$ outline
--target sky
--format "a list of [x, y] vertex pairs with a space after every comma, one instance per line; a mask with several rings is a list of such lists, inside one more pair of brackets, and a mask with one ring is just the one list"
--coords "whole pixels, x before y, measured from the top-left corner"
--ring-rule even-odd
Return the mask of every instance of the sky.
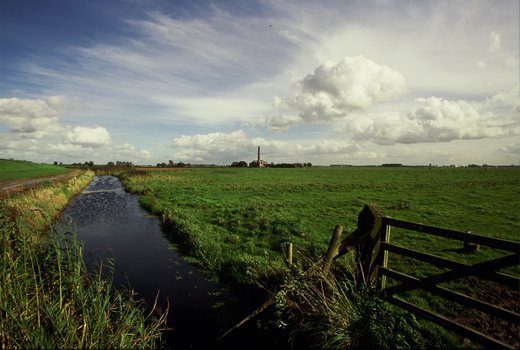
[[293, 163], [371, 165], [390, 163], [417, 165], [520, 164], [520, 71], [519, 67], [520, 15], [519, 0], [330, 0], [200, 1], [134, 0], [0, 0], [0, 157], [52, 163], [128, 161], [143, 165], [165, 162], [228, 165], [235, 161], [253, 162], [260, 145], [263, 159], [270, 163]]

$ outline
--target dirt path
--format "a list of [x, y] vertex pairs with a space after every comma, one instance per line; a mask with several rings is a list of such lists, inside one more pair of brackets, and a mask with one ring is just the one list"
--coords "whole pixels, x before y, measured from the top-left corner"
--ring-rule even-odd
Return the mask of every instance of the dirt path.
[[22, 179], [5, 181], [6, 182], [0, 182], [0, 199], [7, 197], [10, 193], [20, 192], [34, 187], [44, 182], [49, 181], [53, 182], [70, 178], [77, 176], [83, 171], [79, 170], [73, 170], [65, 174], [56, 175], [43, 177]]

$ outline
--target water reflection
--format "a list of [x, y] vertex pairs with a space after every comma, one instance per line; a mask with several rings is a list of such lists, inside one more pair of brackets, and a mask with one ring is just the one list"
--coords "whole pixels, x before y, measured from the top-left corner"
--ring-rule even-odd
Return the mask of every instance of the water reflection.
[[253, 306], [246, 300], [236, 299], [224, 285], [213, 280], [183, 259], [161, 231], [159, 220], [147, 214], [138, 204], [138, 196], [125, 192], [119, 180], [112, 176], [96, 176], [91, 183], [80, 195], [73, 199], [62, 214], [60, 226], [64, 229], [71, 226], [80, 241], [84, 243], [85, 260], [88, 266], [94, 266], [103, 260], [114, 259], [114, 283], [118, 286], [126, 286], [130, 284], [140, 297], [152, 305], [159, 292], [159, 303], [164, 309], [168, 298], [170, 307], [169, 325], [174, 329], [166, 334], [167, 343], [176, 349], [185, 348], [205, 348], [219, 346], [241, 346], [243, 342], [250, 346], [265, 344], [266, 338], [246, 327], [225, 338], [221, 343], [217, 343], [216, 339], [250, 311]]

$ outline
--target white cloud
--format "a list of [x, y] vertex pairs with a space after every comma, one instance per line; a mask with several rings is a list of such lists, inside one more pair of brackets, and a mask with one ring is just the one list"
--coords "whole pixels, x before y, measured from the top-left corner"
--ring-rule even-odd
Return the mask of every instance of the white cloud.
[[463, 100], [455, 101], [450, 101], [434, 97], [416, 99], [422, 105], [406, 117], [418, 127], [416, 134], [403, 135], [399, 141], [404, 143], [449, 141], [457, 139], [475, 139], [500, 137], [518, 133], [520, 125], [518, 122], [511, 125], [510, 121], [503, 121], [496, 117], [491, 113], [483, 109], [479, 108], [478, 104], [473, 104]]
[[362, 56], [346, 57], [336, 63], [328, 62], [316, 68], [313, 73], [308, 75], [297, 83], [297, 93], [291, 98], [275, 98], [275, 108], [289, 114], [293, 112], [296, 116], [269, 117], [265, 122], [276, 128], [285, 127], [299, 120], [306, 122], [332, 121], [346, 116], [351, 112], [369, 107], [377, 102], [395, 98], [405, 92], [405, 80], [401, 74], [385, 66], [379, 65]]
[[[122, 160], [129, 160], [133, 161], [151, 159], [150, 153], [146, 150], [141, 150], [127, 143], [121, 144], [112, 144], [109, 131], [101, 126], [72, 126], [60, 123], [59, 117], [67, 112], [69, 103], [67, 97], [59, 95], [47, 97], [46, 99], [32, 99], [4, 98], [0, 99], [0, 124], [4, 124], [9, 132], [0, 133], [0, 149], [4, 157], [9, 157], [51, 162], [57, 157], [61, 160], [74, 162], [92, 159], [108, 158], [108, 154]], [[59, 143], [60, 139], [64, 143]]]
[[109, 132], [105, 128], [98, 126], [76, 126], [65, 133], [65, 139], [68, 143], [94, 147], [104, 146], [109, 144], [111, 140]]
[[32, 138], [42, 138], [50, 133], [61, 130], [58, 121], [58, 116], [66, 107], [66, 99], [62, 96], [50, 96], [47, 101], [39, 99], [2, 98], [0, 100], [0, 122], [16, 133], [20, 133], [22, 136]]
[[[489, 99], [488, 98], [488, 102], [491, 107], [509, 107], [513, 113], [520, 113], [520, 85], [517, 85], [508, 91], [503, 91], [498, 93]], [[517, 116], [520, 117], [520, 115]]]
[[[470, 145], [491, 144], [495, 150], [505, 145], [507, 135], [517, 134], [520, 109], [517, 90], [506, 91], [518, 81], [518, 0], [505, 0], [491, 4], [488, 0], [472, 1], [472, 6], [452, 1], [401, 2], [373, 1], [327, 1], [327, 5], [310, 1], [263, 1], [259, 9], [244, 5], [236, 12], [227, 5], [215, 4], [208, 8], [173, 13], [159, 4], [135, 8], [131, 18], [112, 23], [119, 29], [102, 38], [79, 37], [77, 46], [54, 43], [47, 49], [2, 66], [8, 79], [0, 81], [5, 96], [41, 96], [67, 93], [82, 102], [82, 106], [70, 106], [63, 96], [24, 101], [25, 110], [37, 110], [30, 102], [41, 101], [44, 107], [37, 113], [0, 115], [2, 144], [7, 144], [5, 136], [16, 136], [20, 151], [37, 152], [46, 148], [96, 160], [123, 160], [135, 156], [162, 162], [171, 156], [164, 146], [174, 136], [182, 145], [172, 144], [183, 161], [237, 160], [242, 153], [246, 160], [253, 159], [257, 144], [276, 151], [268, 157], [278, 162], [304, 160], [341, 163], [338, 159], [382, 159], [406, 154], [402, 149], [424, 147], [423, 153], [443, 147], [446, 154], [435, 155], [440, 159], [450, 152], [457, 153], [465, 139]], [[382, 146], [401, 149], [393, 155]], [[37, 143], [22, 142], [22, 137]], [[243, 128], [242, 135], [233, 130]], [[276, 137], [267, 131], [277, 131]]]
[[258, 145], [262, 150], [262, 159], [272, 162], [286, 162], [290, 158], [292, 162], [306, 162], [310, 160], [324, 160], [319, 157], [326, 155], [348, 154], [353, 155], [359, 152], [364, 152], [359, 146], [347, 140], [337, 140], [293, 141], [268, 140], [260, 137], [250, 137], [242, 130], [237, 130], [229, 133], [213, 133], [190, 136], [184, 135], [173, 140], [171, 145], [176, 149], [175, 158], [182, 161], [193, 161], [209, 163], [229, 162], [243, 160], [250, 161], [255, 159]]
[[229, 133], [224, 133], [220, 132], [205, 134], [199, 134], [191, 136], [184, 135], [173, 140], [172, 145], [181, 149], [181, 151], [176, 154], [176, 157], [182, 160], [190, 160], [201, 161], [224, 157], [232, 157], [241, 153], [245, 147], [251, 146], [251, 143], [248, 141], [244, 132], [240, 130]]
[[[283, 131], [288, 129], [292, 125], [297, 123], [301, 121], [300, 117], [293, 115], [280, 114], [276, 116], [266, 116], [262, 122], [258, 123], [259, 126], [262, 126], [264, 124], [268, 126], [270, 131]], [[278, 102], [275, 102], [275, 106], [278, 105]]]
[[404, 143], [405, 144], [431, 142], [446, 142], [455, 140], [493, 138], [505, 137], [513, 135], [520, 135], [520, 121], [512, 114], [498, 116], [492, 113], [484, 103], [478, 103], [461, 100], [451, 101], [436, 97], [415, 99], [418, 106], [413, 111], [406, 113], [393, 112], [389, 113], [367, 114], [361, 114], [339, 125], [338, 130], [359, 141], [373, 141], [380, 144]]
[[495, 32], [491, 32], [489, 36], [490, 44], [489, 43], [489, 48], [488, 50], [493, 53], [497, 53], [501, 51], [502, 50], [501, 39], [500, 34]]
[[509, 67], [515, 67], [519, 65], [519, 60], [517, 56], [516, 56], [506, 48], [504, 48], [502, 42], [502, 38], [500, 34], [496, 32], [491, 32], [489, 35], [489, 46], [488, 50], [499, 62], [499, 63]]
[[112, 149], [111, 155], [115, 156], [119, 159], [130, 160], [135, 161], [136, 159], [143, 160], [152, 158], [148, 150], [140, 150], [132, 145], [125, 143], [126, 144], [115, 145]]

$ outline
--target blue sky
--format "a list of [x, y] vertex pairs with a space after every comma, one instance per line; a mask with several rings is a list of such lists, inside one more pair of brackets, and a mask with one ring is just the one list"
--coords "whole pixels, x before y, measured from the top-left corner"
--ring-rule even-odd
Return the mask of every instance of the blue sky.
[[5, 0], [0, 2], [0, 157], [46, 162], [132, 161], [140, 165], [171, 161], [198, 164], [229, 164], [234, 161], [255, 159], [257, 146], [261, 146], [263, 159], [269, 162], [310, 162], [317, 165], [340, 164], [358, 165], [387, 163], [456, 165], [477, 164], [516, 164], [520, 161], [519, 24], [520, 10], [518, 0], [486, 1], [477, 0], [443, 1], [382, 0], [362, 1], [187, 1], [121, 0], [109, 1]]

